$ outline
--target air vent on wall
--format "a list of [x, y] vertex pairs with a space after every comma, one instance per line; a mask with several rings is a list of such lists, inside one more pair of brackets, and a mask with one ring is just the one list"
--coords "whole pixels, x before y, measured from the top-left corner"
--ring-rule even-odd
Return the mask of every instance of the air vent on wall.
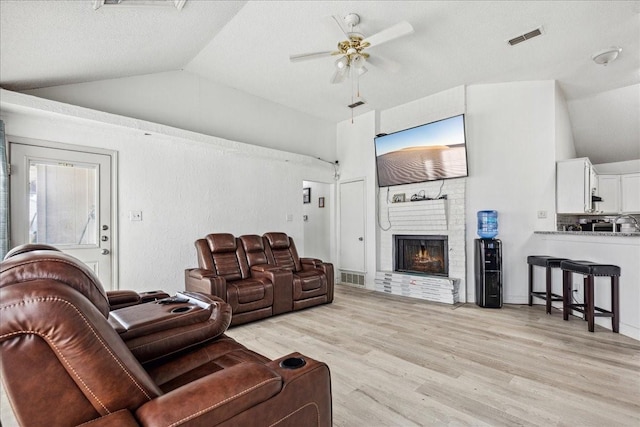
[[347, 284], [354, 285], [360, 287], [365, 287], [364, 278], [365, 280], [364, 274], [360, 273], [355, 273], [347, 271], [341, 271], [340, 280], [342, 284]]
[[513, 46], [522, 42], [526, 41], [530, 39], [538, 36], [542, 34], [542, 26], [531, 31], [511, 39], [507, 42], [512, 46]]

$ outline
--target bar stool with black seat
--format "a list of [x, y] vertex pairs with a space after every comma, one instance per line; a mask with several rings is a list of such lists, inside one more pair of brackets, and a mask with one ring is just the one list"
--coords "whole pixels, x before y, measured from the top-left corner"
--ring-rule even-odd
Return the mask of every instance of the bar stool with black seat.
[[[567, 260], [566, 258], [560, 258], [548, 256], [535, 255], [533, 256], [528, 256], [527, 259], [529, 273], [528, 286], [528, 305], [532, 307], [533, 297], [539, 298], [546, 301], [546, 313], [551, 314], [552, 301], [563, 301], [563, 296], [552, 293], [552, 284], [551, 277], [553, 268], [560, 268], [561, 262]], [[533, 291], [533, 278], [534, 266], [544, 267], [546, 270], [546, 291]]]
[[[612, 320], [612, 332], [619, 333], [619, 285], [620, 267], [615, 265], [594, 263], [595, 262], [580, 260], [567, 260], [561, 262], [561, 268], [563, 271], [563, 319], [568, 321], [571, 310], [574, 310], [583, 313], [588, 323], [588, 331], [594, 332], [595, 317], [610, 317]], [[594, 291], [594, 276], [610, 277], [611, 291], [611, 311], [595, 306]], [[584, 285], [584, 304], [571, 303], [571, 278], [573, 273], [582, 274], [584, 277], [583, 281]]]

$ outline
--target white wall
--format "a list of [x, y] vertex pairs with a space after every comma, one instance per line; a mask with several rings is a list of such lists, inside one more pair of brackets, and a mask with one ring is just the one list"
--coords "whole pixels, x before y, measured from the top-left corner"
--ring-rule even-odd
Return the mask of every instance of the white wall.
[[555, 135], [556, 161], [577, 158], [576, 153], [575, 144], [572, 131], [572, 126], [567, 103], [563, 93], [558, 83], [555, 81], [555, 94], [554, 98], [555, 110]]
[[621, 162], [605, 163], [594, 165], [594, 167], [598, 174], [620, 174], [635, 173], [640, 172], [640, 158], [635, 160], [630, 160]]
[[[498, 210], [499, 236], [503, 243], [504, 301], [508, 303], [525, 303], [527, 299], [527, 268], [526, 257], [532, 254], [533, 230], [553, 230], [555, 226], [555, 167], [556, 155], [555, 140], [554, 81], [540, 81], [483, 85], [474, 85], [467, 87], [467, 128], [469, 167], [467, 183], [467, 296], [470, 301], [475, 301], [473, 270], [473, 241], [477, 236], [476, 211], [489, 209]], [[541, 210], [547, 212], [547, 219], [538, 219], [536, 213]]]
[[[365, 187], [365, 222], [364, 226], [365, 232], [365, 266], [366, 272], [365, 283], [367, 288], [373, 289], [376, 269], [376, 196], [377, 185], [375, 173], [375, 152], [373, 141], [375, 135], [376, 111], [371, 111], [354, 118], [353, 122], [349, 120], [338, 123], [337, 128], [337, 156], [341, 164], [340, 177], [341, 182], [356, 179], [363, 179]], [[335, 268], [340, 269], [339, 260]], [[336, 200], [340, 199], [338, 194]]]
[[267, 100], [246, 93], [239, 90], [223, 86], [185, 71], [169, 72], [30, 90], [25, 93], [44, 98], [171, 126], [221, 138], [322, 158], [329, 161], [336, 160], [335, 141], [335, 124], [318, 119]]
[[[553, 230], [555, 226], [555, 183], [556, 139], [561, 138], [566, 145], [573, 139], [567, 130], [566, 113], [557, 109], [562, 107], [562, 95], [556, 93], [554, 81], [543, 81], [470, 86], [454, 88], [408, 104], [380, 112], [378, 122], [373, 112], [356, 118], [354, 125], [349, 121], [338, 124], [338, 157], [343, 167], [341, 178], [366, 176], [368, 194], [376, 195], [374, 135], [380, 132], [390, 132], [465, 112], [469, 171], [466, 192], [466, 301], [475, 301], [473, 269], [473, 240], [477, 237], [476, 211], [495, 208], [499, 213], [499, 238], [503, 239], [504, 263], [505, 302], [522, 303], [527, 301], [527, 283], [526, 256], [535, 251], [536, 243], [532, 241], [534, 230]], [[374, 274], [380, 260], [370, 258], [371, 251], [377, 252], [380, 242], [377, 232], [374, 239], [367, 238], [367, 288], [373, 288]], [[375, 198], [368, 197], [366, 207], [368, 214], [375, 213]], [[378, 230], [376, 216], [367, 219], [367, 230]], [[537, 211], [546, 211], [547, 219], [537, 219]], [[556, 129], [556, 122], [560, 122], [561, 128]], [[383, 193], [379, 197], [386, 198], [386, 189]]]
[[[212, 232], [227, 232], [235, 234], [261, 234], [268, 231], [282, 231], [292, 236], [300, 247], [304, 247], [301, 194], [301, 184], [306, 178], [331, 183], [334, 171], [332, 166], [312, 158], [182, 131], [164, 126], [74, 107], [19, 94], [2, 91], [2, 118], [5, 122], [7, 135], [39, 139], [118, 151], [119, 161], [119, 236], [120, 288], [138, 290], [163, 289], [171, 293], [184, 289], [183, 270], [197, 265], [194, 240]], [[143, 222], [133, 222], [128, 220], [129, 210], [143, 211]], [[290, 213], [294, 219], [290, 223], [285, 219]]]
[[[333, 218], [334, 202], [333, 197], [335, 184], [324, 183], [311, 181], [304, 181], [302, 186], [310, 188], [311, 194], [310, 203], [302, 205], [302, 214], [307, 216], [307, 220], [303, 222], [304, 247], [297, 247], [300, 256], [316, 258], [323, 260], [331, 259], [331, 245], [335, 234], [333, 234]], [[319, 207], [319, 197], [324, 198], [324, 207]]]

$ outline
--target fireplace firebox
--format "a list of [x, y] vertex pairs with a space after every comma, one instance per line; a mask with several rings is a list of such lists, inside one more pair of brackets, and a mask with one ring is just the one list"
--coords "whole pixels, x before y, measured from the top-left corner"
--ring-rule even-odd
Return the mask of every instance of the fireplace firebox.
[[394, 235], [394, 271], [441, 276], [448, 277], [448, 236], [442, 235]]

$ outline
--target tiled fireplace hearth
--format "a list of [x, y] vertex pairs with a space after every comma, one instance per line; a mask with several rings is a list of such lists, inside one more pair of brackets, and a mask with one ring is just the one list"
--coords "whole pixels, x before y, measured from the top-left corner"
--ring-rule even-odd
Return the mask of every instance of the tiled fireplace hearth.
[[[465, 249], [465, 179], [446, 180], [440, 189], [441, 183], [428, 183], [402, 188], [410, 195], [424, 189], [428, 195], [431, 187], [434, 194], [441, 190], [441, 194], [447, 194], [447, 199], [426, 200], [410, 202], [390, 203], [383, 199], [379, 202], [381, 229], [379, 239], [380, 244], [378, 256], [380, 269], [376, 274], [375, 287], [377, 291], [447, 303], [455, 303], [464, 300], [464, 279], [466, 274]], [[397, 244], [405, 245], [404, 249], [395, 248]], [[460, 300], [459, 288], [463, 295]]]

